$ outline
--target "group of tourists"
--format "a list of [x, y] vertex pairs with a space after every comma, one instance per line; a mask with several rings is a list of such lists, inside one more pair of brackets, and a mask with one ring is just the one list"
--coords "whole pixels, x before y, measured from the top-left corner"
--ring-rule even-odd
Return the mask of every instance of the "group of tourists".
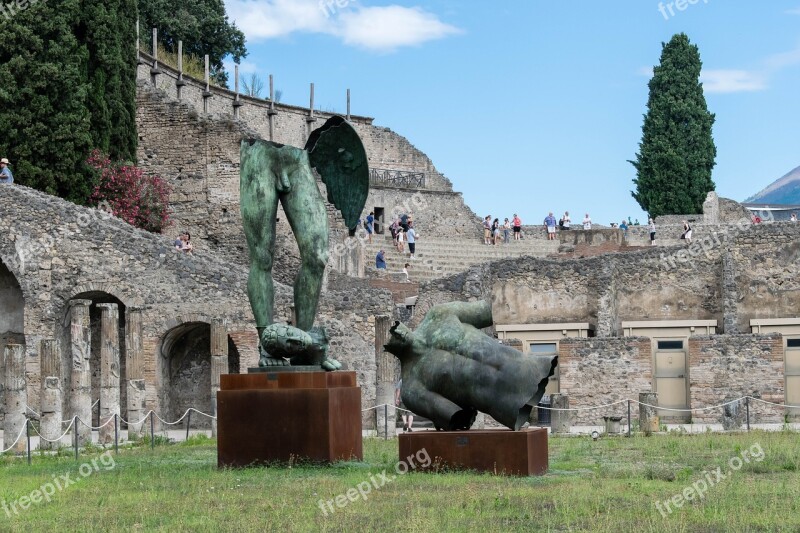
[[521, 231], [522, 227], [522, 221], [518, 215], [514, 214], [511, 220], [506, 218], [501, 226], [498, 218], [492, 219], [491, 215], [487, 215], [484, 219], [483, 223], [484, 233], [484, 244], [489, 245], [498, 245], [501, 240], [506, 244], [510, 243], [510, 236], [513, 231], [514, 240], [520, 240], [522, 237]]
[[189, 231], [184, 231], [177, 237], [174, 243], [174, 247], [176, 251], [192, 255], [193, 251], [193, 246], [191, 242], [191, 237]]

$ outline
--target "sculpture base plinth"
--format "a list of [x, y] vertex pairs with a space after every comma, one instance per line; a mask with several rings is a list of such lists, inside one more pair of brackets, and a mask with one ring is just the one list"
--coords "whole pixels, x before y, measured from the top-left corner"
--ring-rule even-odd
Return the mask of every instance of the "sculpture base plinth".
[[[521, 476], [544, 475], [548, 468], [548, 437], [546, 428], [531, 428], [520, 431], [503, 430], [449, 431], [423, 431], [399, 434], [399, 460], [406, 463], [410, 469], [424, 471], [435, 471], [438, 467], [454, 470], [472, 470], [506, 475]], [[426, 467], [418, 463], [420, 458], [430, 457], [432, 463]]]
[[285, 372], [277, 369], [273, 372], [222, 375], [217, 400], [218, 467], [241, 467], [272, 463], [301, 462], [329, 463], [339, 460], [362, 459], [361, 392], [357, 385], [355, 372]]

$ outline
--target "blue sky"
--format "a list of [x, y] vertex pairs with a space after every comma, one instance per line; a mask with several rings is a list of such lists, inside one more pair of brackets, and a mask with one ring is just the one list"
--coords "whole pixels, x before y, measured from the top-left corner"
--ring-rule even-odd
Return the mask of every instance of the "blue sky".
[[568, 209], [574, 221], [588, 211], [595, 222], [605, 224], [630, 216], [641, 221], [646, 217], [630, 194], [635, 171], [627, 161], [636, 155], [646, 106], [648, 73], [659, 61], [662, 43], [682, 31], [699, 47], [704, 66], [703, 77], [709, 110], [717, 115], [713, 134], [719, 152], [713, 177], [720, 195], [742, 201], [800, 164], [800, 0], [698, 0], [694, 3], [646, 0], [502, 0], [491, 2], [444, 0], [413, 1], [391, 0], [225, 0], [229, 15], [246, 34], [250, 54], [242, 63], [242, 73], [273, 74], [284, 103], [308, 105], [309, 82], [314, 82], [318, 108], [344, 113], [346, 88], [352, 89], [352, 113], [375, 117], [375, 124], [392, 128], [427, 154], [478, 214], [505, 217], [518, 212], [526, 222], [537, 222], [553, 210], [557, 215]]

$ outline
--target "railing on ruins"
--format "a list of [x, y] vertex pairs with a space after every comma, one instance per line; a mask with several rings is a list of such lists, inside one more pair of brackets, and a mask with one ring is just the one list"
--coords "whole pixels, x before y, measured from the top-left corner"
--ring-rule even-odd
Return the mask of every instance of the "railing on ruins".
[[419, 172], [396, 170], [386, 169], [370, 168], [370, 185], [410, 188], [426, 188], [426, 178], [425, 173]]

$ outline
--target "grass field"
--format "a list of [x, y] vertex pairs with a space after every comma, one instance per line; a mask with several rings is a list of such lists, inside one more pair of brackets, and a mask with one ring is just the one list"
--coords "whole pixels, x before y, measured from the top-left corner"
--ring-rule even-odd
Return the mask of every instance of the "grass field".
[[[800, 434], [791, 432], [754, 432], [741, 434], [661, 435], [649, 437], [615, 438], [562, 437], [550, 439], [550, 472], [544, 477], [517, 478], [449, 472], [396, 475], [397, 441], [365, 440], [365, 461], [336, 464], [331, 467], [302, 466], [217, 470], [215, 441], [192, 438], [188, 443], [128, 448], [113, 456], [96, 451], [82, 455], [77, 463], [68, 453], [58, 457], [34, 456], [32, 465], [13, 457], [0, 458], [0, 530], [9, 531], [463, 531], [800, 531]], [[375, 480], [370, 493], [323, 512], [319, 500], [330, 500]], [[704, 495], [667, 508], [664, 503], [689, 490], [702, 490], [701, 479], [707, 486]], [[39, 490], [54, 492], [37, 503], [25, 502]], [[66, 478], [76, 482], [58, 491], [56, 480], [63, 486]], [[396, 478], [388, 482], [379, 476], [383, 472]], [[726, 478], [717, 480], [716, 467]]]

